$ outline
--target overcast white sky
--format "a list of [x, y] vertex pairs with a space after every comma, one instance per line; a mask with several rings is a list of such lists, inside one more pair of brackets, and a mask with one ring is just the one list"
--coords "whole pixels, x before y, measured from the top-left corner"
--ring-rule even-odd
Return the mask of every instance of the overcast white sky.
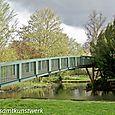
[[109, 19], [110, 21], [115, 14], [115, 0], [7, 0], [10, 4], [11, 8], [14, 9], [17, 14], [18, 20], [19, 18], [20, 25], [22, 24], [26, 24], [29, 19], [29, 16], [37, 10], [45, 7], [49, 7], [55, 10], [58, 16], [59, 15], [61, 17], [61, 21], [62, 21], [61, 27], [65, 28], [63, 30], [63, 31], [65, 34], [66, 32], [69, 37], [77, 38], [76, 39], [79, 43], [83, 43], [86, 41], [87, 37], [85, 33], [84, 26], [87, 23], [89, 14], [94, 10], [95, 10], [102, 13], [102, 14]]

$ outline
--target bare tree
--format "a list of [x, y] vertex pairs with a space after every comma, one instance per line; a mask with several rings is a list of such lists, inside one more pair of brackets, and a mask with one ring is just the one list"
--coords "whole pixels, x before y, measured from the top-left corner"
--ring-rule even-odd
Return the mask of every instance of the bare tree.
[[106, 17], [103, 16], [102, 13], [98, 13], [95, 11], [93, 11], [89, 16], [89, 20], [87, 24], [85, 25], [87, 37], [88, 37], [87, 42], [85, 44], [85, 48], [89, 50], [87, 50], [89, 54], [89, 51], [92, 55], [93, 51], [93, 48], [91, 48], [95, 45], [96, 45], [98, 38], [98, 36], [103, 28], [104, 28], [105, 20], [106, 22]]

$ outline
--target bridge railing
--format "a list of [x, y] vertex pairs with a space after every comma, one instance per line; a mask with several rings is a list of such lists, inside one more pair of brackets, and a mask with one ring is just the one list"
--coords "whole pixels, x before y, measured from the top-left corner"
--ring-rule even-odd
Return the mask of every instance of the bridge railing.
[[45, 58], [42, 58], [26, 60], [10, 62], [6, 62], [0, 63], [0, 86], [4, 86], [9, 84], [21, 81], [33, 78], [39, 76], [37, 77], [47, 75], [61, 71], [67, 70], [70, 69], [74, 69], [78, 67], [79, 66], [90, 64], [92, 63], [89, 56], [88, 58], [87, 56], [87, 58], [84, 56], [79, 57], [73, 56], [66, 56], [64, 57]]
[[82, 57], [77, 57], [77, 66], [80, 67], [92, 67], [93, 63], [93, 60], [94, 58], [90, 56], [80, 56]]

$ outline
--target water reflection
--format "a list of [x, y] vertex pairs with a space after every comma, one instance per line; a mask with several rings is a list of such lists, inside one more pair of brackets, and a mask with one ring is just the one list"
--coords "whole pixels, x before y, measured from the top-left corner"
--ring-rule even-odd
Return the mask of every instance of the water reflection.
[[48, 98], [53, 99], [64, 99], [81, 100], [110, 100], [115, 101], [115, 94], [114, 94], [111, 92], [110, 91], [107, 95], [103, 95], [103, 92], [98, 92], [98, 95], [94, 96], [91, 96], [91, 91], [86, 92], [85, 87], [86, 89], [86, 84], [81, 83], [77, 84], [79, 83], [75, 84], [53, 84], [53, 85], [49, 87], [50, 86], [42, 87], [35, 87], [22, 90], [18, 91], [2, 91], [1, 89], [0, 94], [0, 98], [2, 99], [11, 98], [16, 99], [25, 98], [29, 98], [46, 99]]

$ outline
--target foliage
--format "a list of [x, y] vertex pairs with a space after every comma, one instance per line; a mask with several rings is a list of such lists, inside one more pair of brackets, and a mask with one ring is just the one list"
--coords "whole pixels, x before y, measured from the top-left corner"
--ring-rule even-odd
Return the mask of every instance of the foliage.
[[86, 73], [85, 69], [79, 69], [81, 68], [78, 69], [65, 71], [60, 73], [60, 74], [62, 77], [65, 76], [69, 76], [82, 75], [87, 75], [87, 71]]
[[85, 53], [83, 49], [82, 45], [76, 42], [76, 39], [72, 38], [70, 38], [68, 44], [69, 53], [68, 51], [69, 55], [77, 55], [78, 56], [85, 55]]
[[0, 61], [12, 61], [17, 60], [16, 52], [13, 48], [9, 48], [7, 47], [5, 48], [1, 51], [0, 49], [0, 53], [1, 57], [0, 55]]
[[109, 23], [105, 30], [101, 31], [101, 32], [98, 37], [97, 44], [93, 47], [95, 52], [94, 52], [93, 56], [94, 55], [97, 66], [102, 71], [101, 73], [101, 77], [106, 80], [110, 78], [115, 78], [115, 20], [111, 23]]
[[[69, 39], [69, 38], [66, 34], [62, 33], [62, 29], [60, 27], [61, 22], [60, 19], [52, 9], [48, 8], [44, 8], [40, 10], [38, 10], [34, 13], [31, 16], [27, 26], [23, 26], [18, 32], [18, 37], [21, 39], [17, 40], [12, 38], [16, 37], [17, 39], [16, 23], [13, 22], [14, 15], [14, 11], [11, 11], [9, 5], [3, 0], [1, 0], [0, 3], [0, 49], [1, 49], [0, 53], [1, 57], [1, 61], [8, 61], [12, 59], [13, 60], [18, 59], [27, 59], [43, 57], [53, 57], [57, 56], [74, 55], [80, 55], [84, 53], [81, 45], [77, 43], [74, 39]], [[11, 54], [5, 53], [8, 49], [8, 53], [11, 49]], [[3, 60], [2, 57], [5, 57]], [[8, 58], [9, 55], [9, 60]], [[14, 55], [13, 53], [14, 51]]]
[[52, 9], [48, 8], [44, 8], [39, 10], [38, 10], [34, 13], [31, 16], [27, 26], [23, 26], [19, 32], [20, 38], [21, 36], [20, 43], [17, 44], [14, 40], [13, 47], [16, 49], [18, 56], [19, 54], [18, 58], [21, 59], [33, 58], [44, 57], [53, 57], [57, 56], [74, 55], [81, 55], [83, 52], [81, 45], [78, 44], [75, 40], [71, 39], [69, 39], [67, 35], [63, 33], [62, 34], [62, 30], [60, 27], [61, 22], [59, 16], [57, 16], [55, 12]]
[[[13, 55], [12, 49], [8, 49], [7, 48], [8, 44], [11, 40], [12, 39], [12, 35], [15, 31], [16, 26], [16, 22], [13, 22], [13, 19], [15, 15], [13, 10], [10, 10], [9, 4], [7, 4], [4, 0], [0, 0], [0, 61], [7, 61], [12, 59], [10, 58], [13, 58], [12, 61], [14, 58], [14, 53]], [[11, 50], [11, 53], [9, 53], [10, 51]]]
[[3, 1], [5, 0], [0, 0], [0, 48], [2, 48], [7, 44], [10, 34], [11, 34], [10, 25], [9, 25], [13, 17], [14, 17], [13, 12], [14, 11], [10, 11], [10, 9], [9, 5], [5, 2]]
[[[48, 8], [44, 8], [42, 9], [37, 11], [30, 17], [29, 26], [31, 26], [32, 31], [36, 31], [34, 32], [41, 31], [42, 33], [42, 30], [46, 30], [56, 32], [60, 32], [60, 27], [59, 26], [61, 22], [59, 18], [52, 9]], [[45, 37], [44, 34], [43, 36]]]
[[[105, 29], [104, 26], [104, 25], [106, 18], [100, 13], [98, 13], [94, 11], [90, 16], [89, 19], [90, 17], [88, 24], [86, 26], [87, 33], [88, 39], [88, 43], [91, 55], [94, 57], [95, 61], [95, 67], [92, 68], [93, 71], [91, 76], [90, 76], [92, 88], [93, 92], [96, 93], [94, 92], [98, 89], [98, 85], [99, 86], [101, 90], [107, 90], [109, 89], [109, 85], [107, 85], [107, 80], [111, 78], [115, 78], [115, 56], [114, 58], [115, 52], [115, 46], [114, 48], [115, 42], [115, 21], [109, 24], [108, 25]], [[101, 79], [97, 79], [98, 75], [101, 76]], [[97, 67], [98, 69], [97, 74], [95, 70]], [[106, 87], [106, 88], [103, 87], [107, 86]]]
[[[27, 51], [27, 48], [24, 49], [31, 54], [33, 50], [32, 49], [34, 49], [34, 51], [39, 55], [33, 56], [32, 55], [32, 59], [34, 57], [45, 57], [56, 56], [67, 55], [68, 53], [68, 37], [64, 34], [61, 31], [60, 27], [60, 23], [61, 23], [59, 18], [55, 13], [54, 11], [48, 8], [44, 8], [44, 9], [39, 10], [34, 13], [30, 18], [29, 23], [28, 21], [28, 26], [24, 26], [20, 31], [19, 33], [22, 39], [22, 46], [23, 48], [23, 44], [30, 47], [31, 51]], [[29, 58], [31, 58], [30, 56]]]
[[53, 75], [51, 75], [47, 77], [44, 77], [42, 78], [42, 82], [49, 83], [58, 83], [59, 79], [60, 76], [55, 74]]
[[30, 59], [38, 57], [40, 57], [39, 52], [35, 49], [36, 48], [29, 43], [26, 43], [22, 41], [16, 41], [16, 40], [12, 42], [9, 46], [9, 48], [11, 48], [15, 50], [16, 52], [16, 54], [15, 54], [18, 60], [25, 59]]

